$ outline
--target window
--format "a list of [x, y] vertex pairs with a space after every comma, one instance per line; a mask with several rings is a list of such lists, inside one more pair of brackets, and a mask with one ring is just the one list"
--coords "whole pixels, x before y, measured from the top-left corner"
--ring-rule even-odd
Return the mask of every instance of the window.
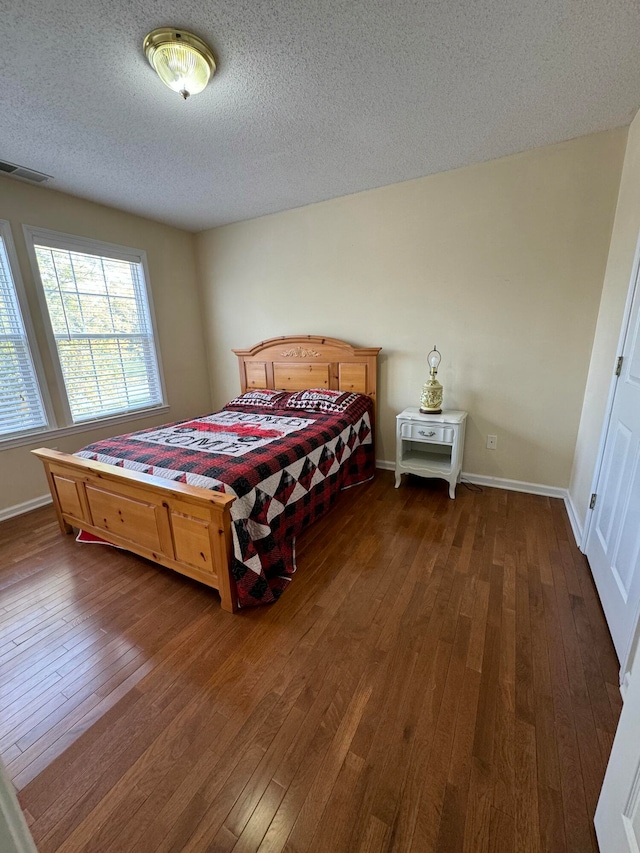
[[[17, 290], [17, 284], [10, 262], [10, 255], [13, 261], [13, 247], [8, 223], [0, 221], [0, 439], [14, 438], [24, 433], [33, 432], [48, 428], [48, 420], [38, 380], [31, 348]], [[13, 262], [13, 269], [18, 276], [17, 263]]]
[[39, 273], [71, 419], [74, 424], [163, 405], [163, 392], [145, 279], [144, 254], [65, 235], [24, 228], [32, 245]]

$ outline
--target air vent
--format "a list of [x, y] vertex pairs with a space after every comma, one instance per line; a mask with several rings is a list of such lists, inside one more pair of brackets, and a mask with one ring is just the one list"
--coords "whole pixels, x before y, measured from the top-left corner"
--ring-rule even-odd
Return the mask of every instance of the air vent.
[[8, 162], [0, 161], [0, 172], [7, 174], [9, 176], [22, 179], [34, 183], [43, 183], [51, 179], [52, 176]]

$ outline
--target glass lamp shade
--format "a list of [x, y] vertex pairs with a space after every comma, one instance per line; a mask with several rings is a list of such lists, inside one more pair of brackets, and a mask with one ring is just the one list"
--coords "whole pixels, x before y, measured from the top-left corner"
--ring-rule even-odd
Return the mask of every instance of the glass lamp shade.
[[430, 367], [432, 371], [436, 372], [441, 360], [441, 355], [434, 345], [433, 350], [429, 353], [428, 358], [428, 362]]
[[154, 31], [147, 36], [144, 43], [144, 49], [150, 63], [166, 86], [182, 95], [185, 100], [191, 95], [199, 93], [204, 90], [216, 68], [215, 60], [211, 51], [203, 41], [193, 34], [172, 29], [163, 28]]

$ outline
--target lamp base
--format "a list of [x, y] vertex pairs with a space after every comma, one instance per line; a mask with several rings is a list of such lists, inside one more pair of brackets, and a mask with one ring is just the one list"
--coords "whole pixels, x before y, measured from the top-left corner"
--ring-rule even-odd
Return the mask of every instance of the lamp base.
[[427, 414], [435, 415], [440, 414], [442, 413], [442, 409], [432, 409], [426, 410], [428, 409], [419, 408], [420, 413]]

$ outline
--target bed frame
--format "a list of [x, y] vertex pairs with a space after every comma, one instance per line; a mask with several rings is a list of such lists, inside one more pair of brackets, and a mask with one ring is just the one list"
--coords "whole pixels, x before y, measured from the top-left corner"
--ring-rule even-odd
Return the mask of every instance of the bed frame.
[[[43, 461], [59, 524], [64, 533], [72, 533], [74, 527], [90, 532], [113, 544], [188, 576], [219, 591], [222, 608], [230, 612], [237, 610], [237, 592], [231, 569], [232, 536], [230, 508], [235, 498], [219, 492], [175, 482], [44, 448], [31, 451]], [[377, 360], [378, 348], [356, 348], [340, 340], [314, 336], [292, 336], [266, 340], [247, 350], [234, 350], [239, 360], [241, 389], [270, 388], [291, 391], [317, 387], [364, 393], [376, 400]]]

